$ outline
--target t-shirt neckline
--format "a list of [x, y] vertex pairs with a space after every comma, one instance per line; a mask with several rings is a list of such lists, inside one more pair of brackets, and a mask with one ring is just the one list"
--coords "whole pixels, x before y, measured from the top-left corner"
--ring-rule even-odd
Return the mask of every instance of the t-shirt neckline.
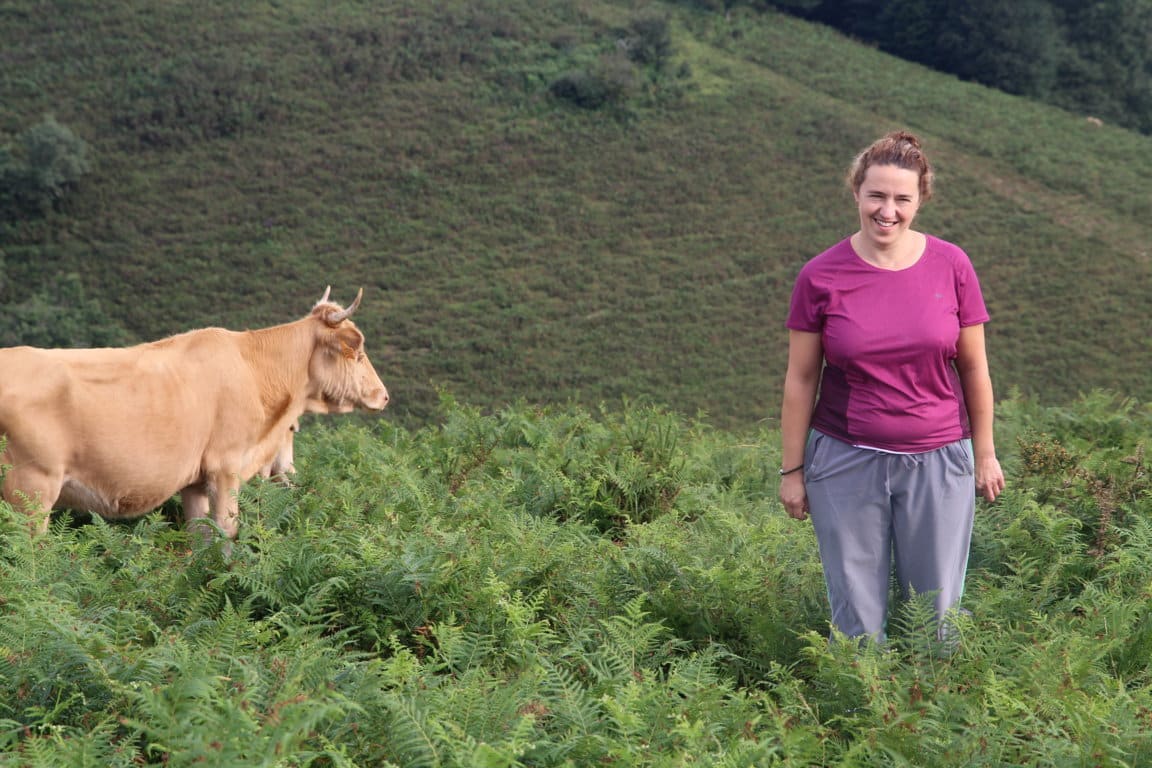
[[914, 268], [921, 263], [922, 263], [931, 246], [932, 236], [923, 232], [924, 240], [924, 246], [917, 258], [909, 265], [896, 269], [891, 269], [879, 266], [865, 259], [855, 248], [852, 242], [852, 235], [845, 240], [849, 251], [855, 259], [869, 268], [878, 272], [887, 273], [898, 273], [905, 272]]

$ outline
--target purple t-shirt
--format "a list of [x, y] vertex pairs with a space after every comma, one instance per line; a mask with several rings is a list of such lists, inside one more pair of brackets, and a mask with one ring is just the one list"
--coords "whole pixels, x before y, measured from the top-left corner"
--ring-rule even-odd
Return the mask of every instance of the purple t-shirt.
[[811, 427], [851, 444], [909, 453], [929, 451], [971, 435], [960, 380], [954, 365], [960, 328], [985, 323], [989, 318], [976, 275], [968, 257], [958, 246], [928, 235], [923, 257], [906, 269], [894, 271], [877, 268], [857, 256], [848, 238], [808, 262], [799, 273], [793, 291], [787, 328], [821, 334], [825, 364]]

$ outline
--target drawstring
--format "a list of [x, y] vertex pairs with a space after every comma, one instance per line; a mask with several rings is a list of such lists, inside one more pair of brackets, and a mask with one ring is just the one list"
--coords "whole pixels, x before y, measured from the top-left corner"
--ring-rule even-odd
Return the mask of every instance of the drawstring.
[[891, 472], [894, 467], [892, 462], [896, 461], [899, 462], [898, 469], [902, 471], [913, 471], [919, 468], [923, 463], [923, 457], [917, 454], [908, 454], [883, 451], [875, 451], [878, 457], [882, 458], [884, 462], [884, 474], [885, 492], [891, 495]]
[[894, 454], [902, 459], [903, 468], [909, 470], [917, 469], [923, 463], [923, 459], [919, 455], [913, 454]]

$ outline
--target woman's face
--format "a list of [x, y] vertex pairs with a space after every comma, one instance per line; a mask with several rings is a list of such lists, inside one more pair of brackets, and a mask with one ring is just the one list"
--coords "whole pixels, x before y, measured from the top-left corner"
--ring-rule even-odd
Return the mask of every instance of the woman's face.
[[915, 171], [891, 165], [875, 165], [868, 168], [861, 184], [855, 195], [859, 213], [861, 233], [879, 249], [894, 244], [909, 230], [920, 205], [919, 174]]

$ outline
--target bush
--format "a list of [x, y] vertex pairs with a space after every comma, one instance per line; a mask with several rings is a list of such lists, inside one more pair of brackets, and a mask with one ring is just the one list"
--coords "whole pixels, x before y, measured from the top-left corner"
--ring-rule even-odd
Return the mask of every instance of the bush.
[[549, 89], [552, 95], [586, 109], [596, 109], [624, 102], [636, 89], [636, 71], [624, 53], [614, 52], [603, 56], [590, 68], [570, 70], [553, 81]]
[[8, 148], [0, 148], [0, 214], [12, 220], [32, 215], [43, 215], [50, 210], [58, 208], [65, 197], [77, 188], [80, 180], [91, 168], [88, 145], [68, 128], [49, 116], [23, 134], [20, 141], [21, 152], [15, 153]]
[[665, 15], [651, 12], [636, 17], [629, 25], [627, 36], [623, 38], [623, 46], [629, 59], [643, 66], [651, 65], [661, 69], [672, 53], [672, 43], [668, 17]]
[[73, 272], [58, 277], [41, 290], [17, 304], [9, 303], [0, 308], [0, 347], [24, 344], [43, 347], [97, 347], [121, 345], [128, 340], [124, 330], [105, 314], [98, 300], [87, 298], [80, 277]]
[[134, 73], [125, 77], [126, 86], [114, 121], [117, 126], [128, 131], [144, 146], [159, 148], [184, 146], [195, 141], [231, 137], [272, 117], [274, 101], [266, 84], [267, 77], [263, 65], [245, 61], [206, 59], [184, 57], [168, 62], [154, 71]]

